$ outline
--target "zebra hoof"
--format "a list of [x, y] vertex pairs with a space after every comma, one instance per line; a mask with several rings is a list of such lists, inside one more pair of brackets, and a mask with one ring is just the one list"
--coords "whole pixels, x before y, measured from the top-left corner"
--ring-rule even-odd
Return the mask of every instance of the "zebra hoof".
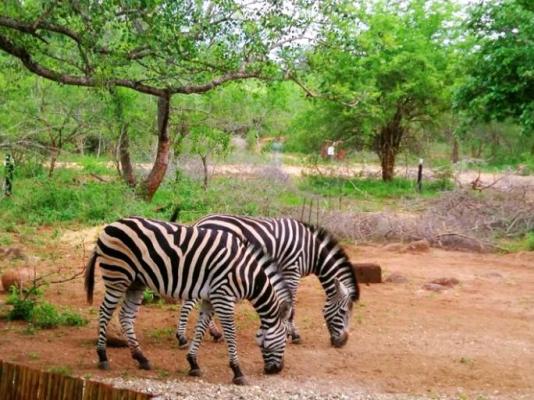
[[179, 349], [187, 349], [189, 345], [189, 343], [187, 339], [185, 337], [177, 336], [178, 344]]
[[248, 385], [248, 383], [244, 376], [240, 376], [238, 377], [234, 377], [233, 379], [233, 383], [237, 385]]
[[107, 361], [100, 361], [98, 364], [98, 368], [102, 370], [109, 370], [110, 366], [109, 368], [109, 362]]
[[218, 335], [213, 335], [213, 341], [216, 343], [222, 342], [223, 340], [223, 335], [219, 333]]
[[300, 344], [302, 343], [300, 335], [295, 335], [291, 337], [292, 344]]
[[196, 377], [201, 377], [202, 375], [202, 371], [198, 368], [196, 369], [191, 369], [188, 374], [189, 376]]
[[152, 368], [150, 363], [148, 360], [139, 363], [139, 368], [143, 370], [151, 370]]

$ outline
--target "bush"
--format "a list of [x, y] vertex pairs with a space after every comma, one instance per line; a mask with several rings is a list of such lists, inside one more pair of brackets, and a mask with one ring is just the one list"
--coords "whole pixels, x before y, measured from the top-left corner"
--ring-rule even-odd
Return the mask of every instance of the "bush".
[[58, 310], [51, 304], [47, 302], [43, 302], [34, 306], [32, 311], [30, 321], [32, 325], [38, 328], [45, 329], [55, 328], [61, 324], [61, 316]]
[[22, 292], [15, 286], [10, 286], [10, 292], [7, 299], [6, 304], [13, 306], [12, 310], [8, 313], [7, 318], [10, 320], [23, 320], [27, 321], [31, 320], [32, 311], [36, 303], [36, 298], [40, 295], [34, 287], [28, 291], [24, 290]]
[[61, 325], [70, 326], [83, 326], [87, 324], [88, 320], [77, 313], [71, 310], [66, 310], [62, 312], [61, 317]]
[[71, 310], [60, 311], [53, 305], [45, 301], [41, 301], [42, 293], [38, 288], [32, 287], [31, 289], [19, 291], [16, 287], [12, 287], [6, 303], [13, 306], [7, 317], [10, 320], [21, 320], [29, 322], [33, 327], [41, 329], [48, 329], [60, 326], [84, 326], [88, 321], [84, 318]]

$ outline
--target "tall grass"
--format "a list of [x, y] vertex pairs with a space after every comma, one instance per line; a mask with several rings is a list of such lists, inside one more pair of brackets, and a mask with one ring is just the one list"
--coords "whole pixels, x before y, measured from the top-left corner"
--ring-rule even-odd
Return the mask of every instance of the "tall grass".
[[[396, 178], [389, 182], [375, 179], [362, 179], [338, 177], [330, 177], [315, 175], [310, 175], [302, 179], [300, 186], [301, 190], [310, 191], [328, 197], [345, 196], [355, 198], [373, 198], [382, 199], [391, 198], [412, 197], [417, 195], [416, 186], [415, 181], [401, 178]], [[436, 194], [441, 191], [453, 189], [453, 184], [447, 180], [435, 180], [423, 182], [423, 189], [421, 194], [427, 196], [431, 196]]]

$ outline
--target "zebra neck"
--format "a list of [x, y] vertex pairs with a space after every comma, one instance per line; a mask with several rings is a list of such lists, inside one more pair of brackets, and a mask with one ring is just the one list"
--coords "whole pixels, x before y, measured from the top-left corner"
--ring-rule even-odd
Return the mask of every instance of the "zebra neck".
[[318, 259], [316, 263], [315, 272], [328, 298], [329, 297], [334, 296], [336, 292], [335, 287], [335, 278], [338, 278], [350, 291], [354, 291], [354, 285], [349, 278], [352, 276], [352, 271], [344, 259], [341, 254], [340, 254], [334, 250], [334, 255], [324, 251], [318, 255]]
[[252, 305], [258, 314], [261, 322], [261, 327], [269, 327], [274, 325], [279, 318], [280, 306], [279, 308], [280, 299], [277, 297], [273, 288], [268, 286], [262, 295], [249, 299]]

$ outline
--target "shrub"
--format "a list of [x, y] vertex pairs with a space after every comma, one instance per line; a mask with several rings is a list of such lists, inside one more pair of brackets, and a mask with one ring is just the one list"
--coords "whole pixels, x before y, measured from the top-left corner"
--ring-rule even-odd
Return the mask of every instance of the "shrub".
[[47, 302], [43, 302], [36, 305], [32, 309], [30, 321], [35, 327], [43, 329], [47, 329], [54, 328], [61, 325], [61, 316], [58, 310], [51, 304]]
[[61, 325], [70, 326], [83, 326], [87, 324], [88, 320], [77, 313], [71, 310], [66, 310], [62, 312], [61, 317]]
[[32, 312], [36, 302], [37, 292], [30, 293], [25, 290], [23, 291], [27, 293], [23, 296], [21, 292], [16, 286], [11, 286], [9, 295], [7, 299], [6, 304], [13, 306], [12, 310], [8, 313], [7, 318], [10, 320], [21, 320], [30, 321]]
[[13, 306], [7, 317], [10, 320], [21, 320], [29, 322], [33, 328], [48, 329], [60, 326], [84, 326], [88, 321], [78, 314], [71, 310], [60, 311], [53, 305], [45, 301], [41, 301], [42, 293], [38, 288], [32, 287], [31, 289], [19, 291], [16, 287], [12, 287], [6, 303]]

